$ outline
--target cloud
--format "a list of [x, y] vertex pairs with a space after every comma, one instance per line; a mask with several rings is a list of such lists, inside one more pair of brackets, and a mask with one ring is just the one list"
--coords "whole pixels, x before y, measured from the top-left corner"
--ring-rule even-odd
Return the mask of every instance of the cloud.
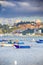
[[18, 2], [19, 6], [25, 6], [23, 7], [28, 6], [26, 7], [30, 6], [30, 4], [26, 2]]
[[[17, 8], [14, 9], [18, 9], [20, 11], [25, 11], [23, 12], [27, 11], [29, 12], [30, 11], [34, 11], [32, 12], [37, 11], [43, 11], [43, 6], [38, 6], [38, 4], [34, 2], [16, 2], [16, 4], [19, 4], [15, 6], [17, 6]], [[18, 6], [19, 5], [19, 8]]]
[[13, 1], [20, 2], [25, 2], [29, 3], [33, 6], [39, 6], [37, 7], [43, 6], [43, 0], [15, 0]]
[[[40, 0], [14, 0], [15, 1], [11, 0], [11, 1], [8, 0], [8, 1], [0, 1], [0, 4], [2, 5], [0, 6], [0, 10], [3, 11], [0, 16], [2, 15], [2, 16], [6, 16], [7, 17], [7, 16], [9, 17], [12, 16], [13, 18], [14, 16], [34, 16], [35, 15], [35, 16], [38, 15], [39, 16], [39, 15], [42, 16], [43, 15], [43, 1], [42, 0], [40, 1]], [[3, 6], [2, 8], [1, 6]], [[4, 8], [3, 8], [4, 7]]]
[[43, 0], [7, 0], [3, 1], [0, 1], [2, 3], [5, 5], [5, 4], [8, 5], [12, 6], [16, 6], [16, 3], [18, 3], [25, 6], [26, 5], [27, 7], [30, 3], [32, 6], [42, 7], [43, 5]]
[[32, 1], [39, 2], [43, 2], [43, 0], [10, 0], [12, 1], [16, 1], [27, 2], [31, 1], [34, 2]]
[[13, 2], [4, 1], [0, 1], [0, 3], [3, 7], [10, 6], [16, 6], [16, 4], [11, 3]]

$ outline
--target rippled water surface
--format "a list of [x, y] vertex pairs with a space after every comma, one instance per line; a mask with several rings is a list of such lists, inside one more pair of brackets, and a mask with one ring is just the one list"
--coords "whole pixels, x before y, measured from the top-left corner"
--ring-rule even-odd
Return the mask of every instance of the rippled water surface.
[[[0, 47], [0, 65], [39, 65], [43, 65], [43, 44], [37, 44], [36, 42], [32, 42], [32, 39], [39, 40], [39, 39], [43, 39], [43, 37], [39, 36], [33, 37], [28, 36], [26, 37], [12, 36], [2, 36], [4, 37], [0, 36], [0, 39], [8, 39], [15, 40], [19, 39], [17, 40], [22, 41], [26, 44], [31, 46], [31, 48], [27, 49], [17, 49], [13, 47]], [[15, 64], [15, 60], [17, 63]]]

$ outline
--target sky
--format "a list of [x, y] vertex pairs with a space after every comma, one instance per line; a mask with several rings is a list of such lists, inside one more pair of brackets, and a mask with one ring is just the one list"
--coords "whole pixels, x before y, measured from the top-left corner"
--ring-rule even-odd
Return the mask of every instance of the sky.
[[[4, 18], [2, 17], [7, 18], [14, 18], [19, 17], [17, 18], [22, 17], [23, 18], [24, 17], [34, 17], [32, 18], [37, 17], [38, 18], [42, 17], [41, 19], [43, 20], [43, 0], [0, 0], [0, 18]], [[25, 18], [25, 19], [26, 19], [27, 18]]]

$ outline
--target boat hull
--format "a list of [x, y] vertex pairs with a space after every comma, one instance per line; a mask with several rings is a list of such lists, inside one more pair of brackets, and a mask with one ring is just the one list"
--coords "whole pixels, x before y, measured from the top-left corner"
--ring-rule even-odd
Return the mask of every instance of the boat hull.
[[14, 45], [16, 48], [30, 48], [30, 46], [24, 46]]
[[43, 45], [43, 41], [36, 41], [36, 42], [41, 44], [42, 43]]

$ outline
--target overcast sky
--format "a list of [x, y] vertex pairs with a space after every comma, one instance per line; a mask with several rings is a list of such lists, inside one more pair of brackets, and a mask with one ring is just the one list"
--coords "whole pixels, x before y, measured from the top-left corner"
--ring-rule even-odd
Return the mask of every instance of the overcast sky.
[[0, 1], [0, 17], [19, 17], [22, 16], [20, 17], [26, 16], [24, 17], [33, 16], [43, 16], [43, 0], [3, 0], [5, 1]]

